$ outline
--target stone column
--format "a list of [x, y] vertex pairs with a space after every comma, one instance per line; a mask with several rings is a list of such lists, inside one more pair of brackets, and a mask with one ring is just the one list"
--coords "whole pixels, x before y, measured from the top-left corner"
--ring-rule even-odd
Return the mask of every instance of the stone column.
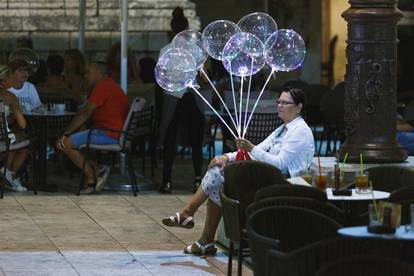
[[408, 155], [396, 141], [396, 100], [397, 48], [397, 23], [403, 15], [395, 6], [397, 0], [349, 0], [351, 7], [342, 14], [348, 23], [347, 56], [347, 61], [345, 79], [345, 116], [347, 139], [340, 149], [340, 155], [342, 159], [348, 151], [350, 162], [359, 162], [359, 154], [363, 154], [365, 162], [375, 163], [388, 162], [397, 162], [404, 161]]

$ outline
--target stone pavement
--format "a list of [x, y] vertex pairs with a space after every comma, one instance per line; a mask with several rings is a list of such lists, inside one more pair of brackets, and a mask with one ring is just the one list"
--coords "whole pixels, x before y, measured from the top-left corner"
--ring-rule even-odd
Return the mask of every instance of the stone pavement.
[[[181, 253], [184, 247], [196, 240], [202, 230], [205, 213], [205, 204], [195, 215], [195, 229], [169, 228], [161, 224], [162, 217], [175, 213], [191, 196], [192, 170], [188, 160], [177, 158], [174, 176], [178, 183], [172, 195], [162, 195], [154, 191], [141, 192], [136, 198], [129, 192], [104, 192], [99, 194], [76, 196], [69, 192], [53, 193], [40, 192], [37, 196], [31, 192], [19, 193], [6, 193], [4, 199], [0, 201], [0, 275], [164, 275], [226, 275], [227, 267], [227, 256], [221, 251], [214, 257], [202, 258]], [[151, 181], [158, 182], [161, 168], [157, 168], [156, 175]], [[248, 268], [244, 267], [244, 275], [253, 275]], [[71, 179], [63, 175], [59, 175], [63, 182]], [[78, 180], [73, 177], [72, 182]], [[238, 267], [234, 262], [234, 268]]]

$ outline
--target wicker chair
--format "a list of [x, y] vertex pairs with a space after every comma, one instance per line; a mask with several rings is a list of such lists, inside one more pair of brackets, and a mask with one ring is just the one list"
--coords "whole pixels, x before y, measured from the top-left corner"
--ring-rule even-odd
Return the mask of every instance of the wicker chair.
[[[265, 271], [265, 266], [266, 254], [269, 249], [276, 249], [282, 252], [289, 252], [304, 246], [327, 238], [336, 236], [337, 229], [341, 227], [342, 225], [320, 213], [302, 208], [287, 206], [273, 206], [260, 209], [252, 213], [247, 220], [247, 232], [252, 253], [252, 258], [254, 265], [254, 275], [264, 275]], [[293, 275], [291, 274], [273, 274], [276, 275]]]
[[220, 193], [222, 205], [225, 230], [226, 235], [230, 240], [228, 268], [228, 274], [231, 275], [233, 250], [233, 243], [235, 242], [239, 245], [238, 266], [238, 275], [241, 275], [241, 268], [243, 253], [244, 242], [243, 241], [246, 237], [244, 233], [246, 217], [245, 216], [245, 210], [250, 203], [253, 202], [255, 192], [262, 187], [279, 183], [284, 183], [284, 179], [280, 171], [276, 168], [268, 164], [256, 161], [241, 161], [227, 165], [224, 170], [224, 184]]
[[[361, 239], [346, 237], [337, 237], [319, 241], [299, 248], [290, 252], [286, 252], [276, 249], [272, 249], [268, 250], [264, 266], [266, 270], [266, 274], [254, 274], [257, 275], [283, 275], [310, 276], [314, 275], [326, 264], [344, 257], [354, 255], [377, 256], [397, 259], [403, 262], [409, 263], [410, 258], [412, 264], [413, 249], [405, 250], [404, 243], [396, 240], [382, 239]], [[338, 275], [336, 272], [332, 275]], [[351, 273], [346, 275], [355, 275]]]
[[377, 256], [355, 255], [333, 261], [325, 265], [317, 272], [316, 276], [326, 276], [330, 275], [341, 276], [346, 276], [350, 275], [355, 276], [410, 276], [414, 275], [414, 266], [402, 262], [396, 259]]
[[305, 186], [288, 184], [282, 185], [276, 185], [265, 187], [257, 191], [255, 195], [255, 201], [257, 201], [271, 197], [285, 197], [285, 196], [289, 197], [291, 196], [296, 197], [311, 198], [322, 202], [326, 202], [327, 198], [326, 193], [322, 192], [321, 190], [310, 187]]
[[410, 208], [410, 204], [414, 204], [414, 186], [406, 186], [408, 187], [403, 187], [395, 190], [391, 192], [389, 199], [390, 202], [397, 203], [402, 205], [401, 216], [401, 223], [402, 225], [406, 224], [410, 224], [411, 220]]
[[298, 207], [314, 211], [322, 214], [332, 219], [340, 224], [345, 225], [346, 223], [346, 217], [344, 212], [340, 209], [334, 205], [328, 202], [320, 201], [316, 200], [312, 198], [308, 198], [296, 196], [279, 196], [277, 197], [272, 197], [253, 202], [254, 203], [250, 204], [246, 211], [247, 216], [254, 213], [256, 211], [266, 207], [275, 206], [287, 206]]
[[414, 185], [414, 171], [409, 168], [400, 166], [393, 166], [387, 165], [389, 166], [383, 165], [385, 166], [380, 166], [367, 169], [369, 173], [369, 180], [372, 181], [374, 189], [384, 191], [391, 192], [402, 187]]

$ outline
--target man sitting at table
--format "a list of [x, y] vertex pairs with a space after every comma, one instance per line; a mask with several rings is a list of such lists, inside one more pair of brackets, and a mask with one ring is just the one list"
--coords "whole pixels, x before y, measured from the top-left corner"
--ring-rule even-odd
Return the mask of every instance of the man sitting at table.
[[[105, 63], [99, 62], [95, 62], [90, 65], [87, 71], [85, 80], [88, 88], [92, 90], [91, 95], [86, 106], [79, 111], [72, 120], [61, 138], [57, 142], [57, 148], [61, 150], [73, 161], [75, 165], [81, 169], [85, 160], [79, 149], [87, 144], [89, 130], [73, 133], [80, 127], [91, 117], [95, 128], [92, 132], [90, 139], [90, 143], [99, 145], [118, 144], [121, 133], [98, 129], [105, 129], [122, 130], [124, 122], [127, 116], [129, 107], [127, 97], [119, 86], [108, 75], [108, 68]], [[98, 165], [87, 162], [85, 168], [85, 178], [84, 189], [80, 192], [84, 194], [96, 191], [100, 191], [109, 174], [109, 167], [105, 166], [99, 167]]]
[[27, 81], [29, 77], [31, 69], [29, 63], [23, 60], [17, 59], [9, 62], [8, 66], [11, 72], [10, 77], [10, 83], [11, 87], [7, 90], [12, 93], [19, 99], [20, 105], [24, 107], [23, 111], [30, 110], [37, 107], [41, 106], [41, 102], [37, 91], [35, 86], [31, 83]]

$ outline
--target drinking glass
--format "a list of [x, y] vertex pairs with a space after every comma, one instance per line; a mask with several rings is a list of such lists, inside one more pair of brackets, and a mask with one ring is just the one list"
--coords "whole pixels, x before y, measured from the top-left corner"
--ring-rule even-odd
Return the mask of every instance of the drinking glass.
[[323, 191], [325, 191], [327, 186], [328, 180], [328, 176], [326, 172], [322, 172], [321, 174], [318, 173], [315, 177], [315, 186], [319, 189]]
[[[340, 189], [344, 187], [344, 173], [343, 169], [339, 168], [336, 168], [336, 172], [334, 169], [333, 176], [333, 189]], [[337, 178], [337, 174], [339, 175], [338, 180]], [[339, 183], [336, 182], [339, 180]]]
[[310, 171], [309, 169], [309, 171], [305, 170], [301, 171], [300, 171], [299, 175], [309, 184], [312, 185], [312, 184], [313, 177]]
[[368, 207], [369, 207], [368, 213], [369, 215], [369, 226], [371, 227], [378, 226], [382, 224], [381, 219], [381, 218], [377, 216], [380, 215], [376, 213], [374, 206], [374, 204], [370, 203]]
[[356, 173], [355, 180], [355, 189], [356, 193], [365, 193], [370, 192], [368, 182], [368, 172], [364, 171], [363, 172], [359, 171]]

